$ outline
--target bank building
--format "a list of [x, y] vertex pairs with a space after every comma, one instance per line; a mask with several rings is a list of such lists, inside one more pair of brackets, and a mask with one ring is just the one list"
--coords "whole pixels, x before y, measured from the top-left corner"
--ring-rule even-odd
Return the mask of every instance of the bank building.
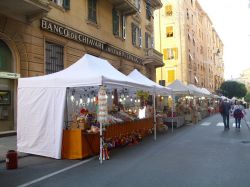
[[75, 1], [65, 0], [1, 0], [0, 3], [0, 132], [11, 131], [15, 131], [16, 127], [17, 111], [17, 86], [19, 77], [29, 77], [45, 75], [60, 71], [68, 67], [79, 59], [85, 54], [90, 54], [107, 60], [117, 69], [126, 75], [136, 68], [150, 79], [155, 80], [156, 74], [155, 68], [163, 66], [162, 54], [154, 49], [154, 21], [153, 12], [163, 6], [160, 0], [79, 0]]

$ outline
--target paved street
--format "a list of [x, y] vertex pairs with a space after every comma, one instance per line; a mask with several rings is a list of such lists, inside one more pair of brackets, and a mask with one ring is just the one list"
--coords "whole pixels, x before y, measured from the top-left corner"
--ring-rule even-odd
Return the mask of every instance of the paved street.
[[[15, 170], [6, 170], [3, 162], [0, 166], [0, 176], [1, 186], [16, 186], [20, 185], [27, 186], [104, 186], [110, 187], [123, 186], [149, 187], [153, 186], [186, 187], [224, 187], [236, 187], [234, 186], [246, 187], [250, 186], [250, 132], [246, 127], [244, 121], [242, 127], [239, 131], [232, 127], [234, 121], [231, 119], [230, 123], [231, 129], [228, 131], [224, 131], [221, 116], [218, 114], [205, 119], [198, 124], [186, 126], [179, 129], [175, 129], [173, 135], [170, 130], [168, 133], [159, 135], [156, 142], [153, 141], [153, 136], [146, 138], [138, 145], [117, 149], [111, 152], [111, 160], [105, 161], [101, 166], [96, 157], [89, 160], [56, 160], [42, 157], [32, 156], [23, 157], [19, 159], [19, 169]], [[250, 121], [250, 111], [248, 111], [248, 118]]]

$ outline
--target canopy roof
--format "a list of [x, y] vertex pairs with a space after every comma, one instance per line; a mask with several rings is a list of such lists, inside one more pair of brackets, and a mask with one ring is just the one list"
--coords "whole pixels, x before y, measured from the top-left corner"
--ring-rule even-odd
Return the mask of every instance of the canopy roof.
[[135, 69], [127, 76], [134, 80], [139, 81], [141, 83], [150, 87], [154, 87], [154, 91], [158, 92], [159, 93], [164, 93], [171, 94], [172, 89], [170, 88], [164, 87], [151, 80], [142, 74], [136, 69]]
[[56, 88], [63, 87], [82, 87], [87, 86], [110, 85], [114, 85], [138, 87], [138, 86], [146, 88], [146, 86], [137, 81], [130, 78], [120, 72], [116, 69], [106, 60], [98, 58], [88, 54], [86, 54], [75, 63], [67, 68], [61, 71], [51, 74], [43, 76], [34, 77], [28, 78], [20, 78], [18, 87], [21, 88], [28, 87], [47, 88], [52, 87]]
[[190, 94], [190, 89], [179, 80], [175, 80], [175, 81], [168, 86], [168, 87], [172, 89], [175, 94], [180, 95]]
[[193, 93], [193, 95], [198, 96], [203, 96], [204, 95], [203, 91], [199, 88], [192, 84], [190, 84], [187, 86]]
[[212, 96], [212, 93], [208, 90], [205, 88], [201, 88], [202, 91], [205, 95]]

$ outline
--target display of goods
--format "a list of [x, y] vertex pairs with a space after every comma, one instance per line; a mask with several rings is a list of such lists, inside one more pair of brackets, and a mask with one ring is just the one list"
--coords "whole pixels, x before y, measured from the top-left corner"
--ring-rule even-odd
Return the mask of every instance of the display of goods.
[[76, 122], [71, 122], [69, 126], [69, 129], [73, 130], [74, 129], [78, 129], [78, 123]]
[[117, 113], [118, 116], [125, 121], [131, 121], [134, 119], [130, 117], [127, 113], [121, 111]]
[[99, 133], [100, 129], [96, 126], [92, 125], [89, 130], [86, 131], [89, 133]]
[[86, 130], [90, 128], [90, 125], [84, 122], [79, 122], [78, 124], [78, 128], [84, 130]]
[[[172, 117], [172, 112], [168, 112], [167, 117]], [[173, 117], [176, 117], [177, 116], [176, 112], [173, 112]]]
[[80, 110], [80, 114], [84, 115], [87, 114], [88, 114], [88, 110], [84, 108], [83, 108]]
[[108, 115], [107, 118], [108, 123], [111, 124], [119, 123], [123, 122], [123, 120], [119, 118], [112, 115]]

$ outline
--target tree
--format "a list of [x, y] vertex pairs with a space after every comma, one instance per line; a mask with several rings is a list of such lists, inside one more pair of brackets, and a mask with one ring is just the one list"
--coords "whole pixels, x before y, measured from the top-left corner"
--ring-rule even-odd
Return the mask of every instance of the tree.
[[240, 98], [244, 97], [246, 95], [247, 91], [245, 84], [234, 81], [226, 81], [222, 83], [220, 89], [221, 90], [223, 95], [229, 98], [235, 97]]
[[246, 102], [250, 102], [250, 92], [248, 92], [245, 97], [246, 98], [244, 98]]

